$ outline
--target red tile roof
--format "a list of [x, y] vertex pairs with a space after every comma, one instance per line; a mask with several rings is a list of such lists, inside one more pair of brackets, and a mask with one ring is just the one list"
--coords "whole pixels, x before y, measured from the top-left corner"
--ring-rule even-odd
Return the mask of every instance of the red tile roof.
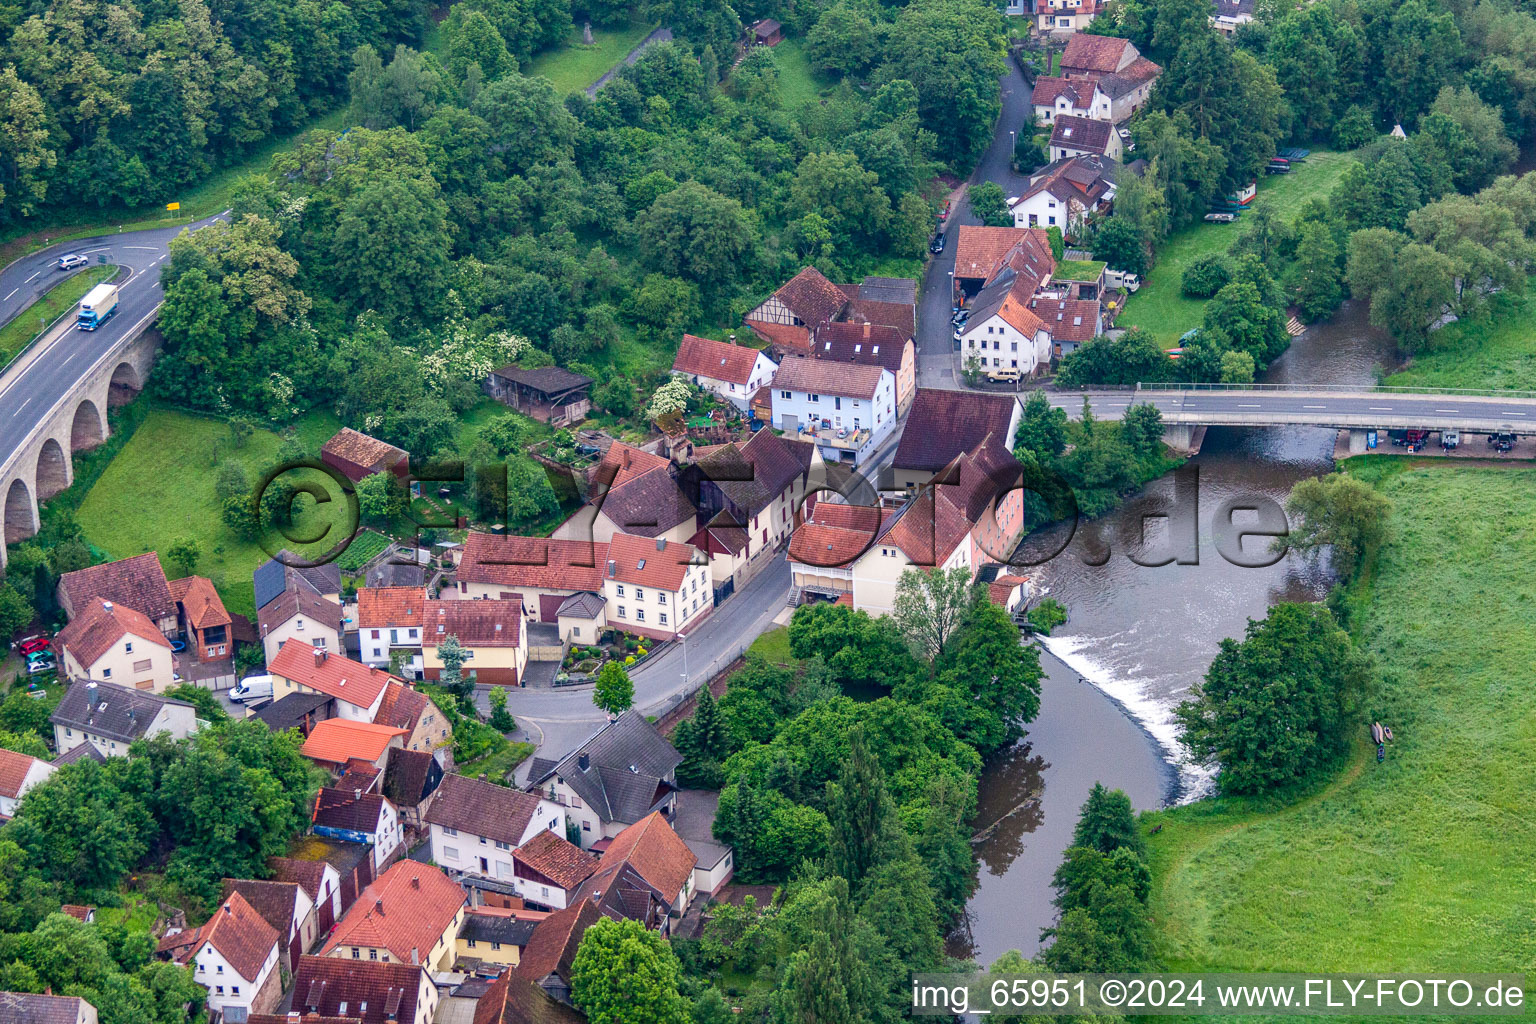
[[775, 389], [867, 399], [874, 399], [884, 371], [882, 367], [816, 359], [800, 356], [790, 356], [780, 365], [772, 383]]
[[896, 545], [916, 566], [939, 567], [969, 535], [973, 524], [942, 494], [936, 496], [932, 487], [923, 487], [917, 496], [906, 504], [879, 541]]
[[90, 667], [126, 635], [168, 649], [170, 645], [158, 628], [143, 614], [129, 607], [93, 599], [86, 604], [75, 606], [75, 616], [52, 642], [57, 650], [67, 650], [83, 666]]
[[287, 589], [258, 610], [258, 631], [261, 638], [296, 616], [302, 615], [336, 632], [341, 631], [343, 612], [341, 606], [306, 587], [295, 586]]
[[1022, 249], [1044, 265], [1040, 276], [1054, 268], [1047, 232], [1043, 229], [960, 225], [956, 245], [956, 277], [989, 280], [1004, 266], [1017, 249]]
[[225, 878], [223, 882], [223, 894], [226, 899], [237, 892], [270, 924], [283, 940], [288, 936], [300, 903], [297, 895], [303, 888], [294, 882]]
[[353, 906], [337, 925], [322, 949], [322, 956], [339, 947], [369, 947], [387, 949], [401, 963], [410, 964], [413, 949], [419, 961], [425, 962], [433, 947], [448, 929], [465, 902], [464, 890], [436, 867], [405, 859], [395, 863], [360, 895]]
[[1011, 440], [1005, 437], [1018, 403], [1014, 396], [942, 389], [918, 388], [894, 461], [895, 468], [933, 473], [949, 465], [957, 455], [973, 450], [989, 435], [1002, 440], [1004, 446], [1011, 446]]
[[595, 492], [603, 488], [615, 489], [637, 477], [658, 468], [666, 468], [671, 465], [668, 459], [622, 442], [616, 442], [610, 445], [597, 465], [591, 472], [589, 490]]
[[652, 587], [673, 592], [680, 590], [691, 564], [707, 564], [707, 557], [691, 544], [680, 542], [660, 542], [648, 538], [616, 533], [609, 542], [606, 569], [607, 578], [623, 583]]
[[408, 455], [404, 450], [350, 428], [343, 428], [323, 445], [322, 452], [336, 456], [363, 467], [381, 469], [390, 467]]
[[915, 332], [916, 306], [910, 303], [856, 298], [851, 302], [848, 317], [849, 322], [867, 322], [896, 329], [906, 338], [914, 338]]
[[1017, 587], [1029, 583], [1029, 577], [1007, 575], [998, 577], [988, 585], [991, 602], [1004, 606]]
[[[305, 955], [298, 959], [292, 991], [292, 1009], [303, 1014], [300, 1024], [310, 1024], [311, 1018], [324, 1024], [339, 1019], [361, 1019], [362, 1024], [410, 1024], [416, 1020], [416, 1002], [423, 983], [424, 967], [406, 962], [398, 963]], [[283, 1015], [264, 1018], [251, 1015], [251, 1024], [286, 1024]], [[340, 1012], [343, 1005], [347, 1007], [345, 1016]]]
[[1050, 299], [1041, 298], [1030, 302], [1030, 309], [1044, 322], [1054, 341], [1083, 342], [1095, 337], [1099, 314], [1099, 304], [1096, 300]]
[[657, 537], [680, 525], [696, 518], [698, 512], [679, 486], [669, 463], [628, 477], [605, 493], [598, 493], [592, 500], [619, 531], [630, 534]]
[[607, 544], [581, 540], [563, 540], [470, 533], [466, 539], [457, 573], [459, 581], [505, 587], [511, 589], [523, 587], [576, 591], [602, 591], [602, 567], [607, 557]]
[[514, 852], [514, 867], [520, 863], [540, 873], [565, 889], [571, 889], [596, 871], [599, 863], [597, 858], [554, 832], [546, 830], [539, 833]]
[[46, 764], [28, 755], [0, 748], [0, 796], [15, 799], [21, 795], [21, 788], [29, 772], [34, 764]]
[[584, 897], [568, 908], [552, 914], [537, 925], [516, 969], [517, 973], [532, 982], [537, 983], [552, 973], [569, 982], [571, 966], [582, 936], [587, 928], [597, 921], [600, 914], [595, 904]]
[[341, 765], [353, 758], [376, 763], [395, 737], [406, 737], [407, 730], [369, 723], [336, 718], [318, 722], [301, 747], [301, 754], [314, 760]]
[[806, 352], [809, 346], [809, 329], [803, 326], [780, 324], [748, 318], [744, 321], [752, 331], [771, 344], [781, 349], [793, 352]]
[[172, 581], [168, 585], [173, 599], [181, 605], [188, 620], [194, 628], [200, 631], [215, 627], [232, 625], [232, 620], [210, 579], [199, 576], [192, 576]]
[[698, 375], [745, 386], [749, 380], [759, 354], [758, 350], [745, 346], [721, 342], [684, 334], [672, 368], [674, 372]]
[[450, 772], [444, 776], [424, 820], [428, 824], [433, 824], [516, 846], [521, 841], [541, 803], [537, 795]]
[[427, 602], [425, 587], [391, 587], [365, 588], [357, 591], [358, 624], [360, 628], [396, 627], [402, 628], [422, 625], [424, 607]]
[[581, 886], [583, 893], [600, 891], [606, 882], [612, 880], [623, 866], [631, 867], [650, 885], [658, 891], [669, 906], [675, 906], [698, 861], [697, 857], [658, 812], [653, 812], [616, 834], [602, 857], [599, 872]]
[[118, 605], [133, 608], [148, 617], [157, 620], [175, 615], [175, 610], [164, 571], [155, 552], [147, 552], [140, 555], [63, 574], [59, 585], [75, 613], [93, 599], [106, 600]]
[[87, 921], [94, 914], [95, 908], [90, 906], [65, 904], [60, 909], [62, 913], [82, 921]]
[[1127, 39], [1095, 35], [1079, 32], [1071, 36], [1062, 54], [1059, 66], [1064, 70], [1107, 73], [1116, 71], [1123, 63], [1128, 64], [1135, 50]]
[[1095, 84], [1092, 79], [1072, 78], [1061, 76], [1044, 76], [1037, 79], [1033, 88], [1031, 100], [1033, 105], [1042, 106], [1053, 106], [1058, 96], [1067, 95], [1075, 109], [1088, 109]]
[[804, 565], [827, 568], [847, 566], [872, 545], [882, 526], [892, 513], [875, 507], [818, 501], [804, 523], [790, 536], [789, 559]]
[[178, 958], [178, 962], [189, 962], [205, 942], [211, 945], [241, 977], [252, 982], [256, 980], [264, 963], [279, 941], [279, 933], [237, 891], [231, 893], [205, 924], [198, 929], [195, 940], [186, 949], [185, 959]]
[[284, 643], [269, 666], [269, 673], [363, 708], [372, 707], [392, 677], [388, 673], [332, 653], [326, 653], [317, 666], [315, 649], [301, 642]]
[[423, 694], [397, 681], [391, 680], [387, 686], [374, 717], [374, 723], [406, 730], [408, 735], [414, 732], [423, 714], [431, 704], [430, 700]]
[[813, 335], [810, 355], [814, 358], [881, 366], [895, 374], [901, 370], [906, 353], [907, 337], [895, 328], [871, 323], [833, 322], [820, 326]]
[[513, 648], [521, 646], [522, 606], [520, 602], [495, 600], [436, 600], [429, 603], [423, 626], [422, 642], [424, 647], [435, 649], [447, 635], [454, 635], [466, 648]]
[[835, 318], [846, 305], [848, 298], [839, 288], [813, 267], [806, 267], [773, 293], [782, 302], [806, 325], [813, 328], [821, 323]]

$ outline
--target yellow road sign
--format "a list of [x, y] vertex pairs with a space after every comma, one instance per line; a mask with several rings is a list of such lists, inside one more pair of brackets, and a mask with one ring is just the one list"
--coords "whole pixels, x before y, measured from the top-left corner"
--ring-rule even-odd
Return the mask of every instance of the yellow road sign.
[[175, 211], [180, 209], [180, 203], [178, 202], [167, 203], [166, 209], [169, 211]]

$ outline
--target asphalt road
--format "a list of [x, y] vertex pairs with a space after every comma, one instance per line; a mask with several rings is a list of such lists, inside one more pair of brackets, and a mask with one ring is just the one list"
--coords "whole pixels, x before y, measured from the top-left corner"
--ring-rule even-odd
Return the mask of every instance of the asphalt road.
[[[0, 427], [0, 466], [4, 465], [54, 407], [91, 368], [158, 307], [163, 298], [158, 270], [168, 255], [168, 242], [188, 226], [94, 237], [60, 244], [20, 259], [0, 272], [0, 323], [8, 322], [23, 311], [41, 294], [67, 276], [53, 269], [58, 256], [74, 251], [89, 257], [94, 265], [99, 256], [127, 270], [128, 276], [116, 280], [121, 289], [118, 314], [94, 332], [70, 331], [32, 356], [26, 364], [0, 378]], [[220, 218], [214, 217], [188, 225], [195, 230]]]
[[[981, 223], [970, 212], [968, 203], [963, 197], [952, 211], [945, 228], [946, 242], [945, 253], [930, 259], [920, 286], [918, 318], [918, 384], [923, 387], [956, 389], [962, 386], [957, 377], [957, 365], [950, 322], [953, 289], [951, 274], [953, 270], [958, 225]], [[1000, 82], [1003, 111], [995, 128], [991, 144], [968, 179], [968, 185], [989, 181], [1001, 184], [1007, 197], [1020, 194], [1028, 185], [1028, 176], [1014, 173], [1011, 164], [1016, 132], [1032, 119], [1031, 89], [1010, 59], [1007, 73]]]
[[[1096, 418], [1119, 419], [1133, 402], [1158, 406], [1167, 422], [1212, 425], [1276, 424], [1389, 429], [1461, 429], [1475, 431], [1508, 428], [1515, 432], [1536, 432], [1536, 398], [1455, 395], [1451, 394], [1312, 390], [1283, 391], [1103, 392], [1087, 394]], [[1075, 417], [1081, 413], [1083, 393], [1047, 392], [1052, 403]]]

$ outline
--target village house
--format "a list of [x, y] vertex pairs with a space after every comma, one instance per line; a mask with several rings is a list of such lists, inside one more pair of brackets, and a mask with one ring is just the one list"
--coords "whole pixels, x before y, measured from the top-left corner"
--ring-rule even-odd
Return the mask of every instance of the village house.
[[130, 745], [138, 738], [167, 732], [173, 740], [189, 736], [201, 726], [192, 705], [134, 688], [105, 682], [77, 681], [71, 684], [49, 718], [54, 730], [54, 748], [64, 754], [87, 742], [102, 756], [126, 756]]
[[423, 821], [429, 826], [432, 860], [454, 876], [471, 875], [513, 883], [513, 851], [544, 830], [564, 830], [562, 809], [550, 800], [496, 784], [451, 773], [445, 776]]
[[464, 914], [464, 891], [434, 866], [410, 860], [396, 862], [365, 890], [334, 929], [322, 949], [322, 955], [342, 959], [418, 964], [433, 972], [448, 969], [453, 963], [454, 945]]
[[806, 267], [745, 316], [744, 324], [770, 343], [770, 350], [777, 359], [792, 354], [809, 354], [811, 333], [825, 323], [836, 321], [864, 322], [896, 328], [905, 337], [914, 337], [916, 320], [916, 282], [908, 279], [869, 277], [859, 284], [835, 285], [813, 267]]
[[14, 816], [21, 798], [29, 789], [49, 778], [56, 769], [54, 765], [31, 756], [0, 748], [0, 821], [7, 820]]
[[1216, 30], [1227, 37], [1233, 36], [1242, 25], [1252, 22], [1254, 17], [1254, 0], [1212, 0], [1213, 8], [1211, 23]]
[[515, 971], [504, 971], [489, 986], [476, 1005], [472, 1024], [586, 1024], [586, 1017], [575, 1009], [553, 999], [542, 989]]
[[291, 1013], [285, 1017], [253, 1019], [248, 1024], [294, 1024], [293, 1014], [301, 1014], [302, 1024], [339, 1024], [342, 1020], [362, 1024], [433, 1024], [440, 998], [428, 970], [420, 964], [346, 959], [318, 956], [302, 956], [295, 971]]
[[283, 995], [279, 967], [284, 937], [253, 908], [239, 892], [232, 892], [201, 927], [165, 936], [160, 942], [156, 952], [178, 964], [194, 964], [194, 979], [208, 991], [208, 1007], [230, 1021], [242, 1021], [250, 1013], [268, 1013], [275, 1008]]
[[1058, 116], [1069, 115], [1111, 121], [1112, 99], [1099, 85], [1097, 79], [1088, 77], [1069, 78], [1060, 76], [1040, 76], [1033, 85], [1031, 100], [1037, 122], [1050, 127]]
[[569, 1006], [571, 998], [571, 970], [583, 933], [602, 916], [597, 905], [589, 899], [579, 899], [569, 908], [554, 913], [538, 923], [528, 944], [523, 950], [516, 972], [523, 979], [539, 987], [548, 997]]
[[666, 937], [685, 911], [693, 892], [694, 869], [698, 859], [659, 812], [653, 812], [616, 834], [602, 855], [598, 870], [580, 886], [580, 897], [592, 900], [603, 915], [611, 918], [636, 920]]
[[177, 612], [167, 579], [156, 552], [151, 552], [62, 574], [55, 594], [62, 610], [72, 619], [89, 605], [107, 602], [119, 607], [131, 608], [150, 620], [165, 637], [173, 637], [177, 628]]
[[1110, 36], [1077, 33], [1070, 38], [1060, 58], [1059, 66], [1061, 77], [1094, 80], [1104, 94], [1110, 98], [1111, 108], [1107, 119], [1112, 125], [1121, 126], [1146, 105], [1155, 82], [1162, 72], [1162, 67], [1141, 55], [1138, 49], [1128, 40]]
[[18, 992], [0, 992], [0, 1024], [98, 1024], [98, 1013], [94, 1005], [80, 997]]
[[919, 390], [897, 449], [893, 464], [896, 486], [910, 490], [927, 482], [962, 454], [974, 450], [990, 436], [1006, 445], [1008, 439], [1015, 438], [1023, 408], [1014, 396], [957, 390], [924, 388]]
[[452, 731], [449, 721], [426, 695], [392, 679], [386, 686], [374, 719], [375, 724], [407, 730], [401, 749], [405, 752], [421, 752], [429, 756], [433, 750], [452, 746]]
[[755, 432], [746, 442], [694, 449], [695, 460], [682, 475], [682, 484], [706, 524], [689, 541], [708, 557], [715, 593], [725, 596], [746, 583], [768, 560], [798, 524], [799, 510], [822, 463], [819, 450], [810, 442], [791, 439], [766, 429]]
[[916, 378], [916, 351], [913, 339], [896, 328], [867, 322], [857, 323], [843, 321], [824, 324], [812, 331], [810, 353], [812, 358], [881, 366], [894, 375], [898, 415], [904, 415], [912, 400]]
[[1103, 8], [1103, 0], [1035, 0], [1037, 28], [1040, 32], [1060, 35], [1079, 32], [1088, 27]]
[[314, 946], [320, 935], [315, 902], [303, 888], [295, 882], [225, 878], [223, 882], [223, 898], [227, 900], [236, 891], [278, 933], [281, 946], [281, 967], [291, 974], [301, 956]]
[[343, 428], [322, 446], [320, 459], [324, 464], [330, 466], [354, 483], [376, 473], [389, 472], [404, 481], [409, 475], [409, 455], [404, 450], [350, 428]]
[[677, 482], [678, 467], [669, 459], [620, 442], [613, 442], [590, 474], [587, 503], [553, 531], [552, 538], [582, 542], [607, 543], [617, 533], [685, 542], [697, 529], [697, 512]]
[[1059, 359], [1076, 351], [1078, 347], [1102, 333], [1102, 319], [1101, 304], [1096, 300], [1058, 298], [1042, 296], [1031, 300], [1030, 309], [1045, 325], [1051, 337], [1053, 358]]
[[1032, 175], [1030, 185], [1022, 195], [1010, 199], [1008, 204], [1017, 228], [1060, 227], [1065, 235], [1073, 236], [1082, 231], [1090, 214], [1107, 210], [1112, 204], [1115, 193], [1114, 169], [1117, 165], [1095, 157], [1073, 157], [1053, 162]]
[[484, 389], [492, 398], [523, 414], [556, 427], [568, 427], [586, 418], [591, 408], [589, 390], [594, 382], [591, 378], [554, 366], [529, 369], [509, 365], [488, 374]]
[[417, 830], [423, 827], [423, 817], [445, 775], [442, 761], [431, 752], [409, 749], [392, 750], [381, 781], [381, 792], [396, 808], [403, 823]]
[[54, 640], [54, 646], [61, 656], [61, 674], [68, 679], [91, 679], [159, 693], [173, 685], [175, 673], [171, 645], [162, 632], [144, 615], [130, 607], [116, 605], [109, 600], [96, 600], [83, 605]]
[[1123, 150], [1123, 144], [1119, 134], [1112, 123], [1062, 113], [1055, 119], [1052, 133], [1048, 145], [1049, 156], [1055, 161], [1077, 156], [1090, 156], [1116, 161], [1120, 160]]
[[387, 685], [393, 678], [386, 672], [347, 658], [326, 648], [312, 647], [299, 643], [284, 643], [268, 666], [274, 685], [274, 701], [292, 693], [319, 693], [335, 698], [337, 718], [355, 722], [371, 723], [375, 718]]
[[397, 853], [403, 852], [404, 837], [402, 825], [396, 809], [381, 793], [347, 789], [344, 776], [335, 788], [322, 788], [317, 795], [311, 826], [314, 834], [333, 840], [362, 844], [370, 847], [374, 870], [376, 874], [392, 861]]
[[[337, 868], [324, 859], [310, 860], [287, 858], [272, 858], [269, 863], [275, 881], [296, 883], [313, 902], [315, 918], [315, 932], [317, 936], [326, 935], [351, 904], [342, 902], [342, 880]], [[314, 948], [311, 943], [305, 948]]]
[[897, 424], [894, 375], [884, 367], [798, 357], [790, 357], [781, 365], [773, 384], [773, 426], [799, 439], [815, 441], [824, 460], [859, 465], [878, 452]]
[[587, 644], [595, 642], [607, 627], [606, 602], [600, 594], [589, 592], [582, 592], [565, 599], [556, 612], [556, 627], [558, 636], [562, 642], [570, 644]]
[[582, 849], [554, 830], [542, 831], [513, 851], [513, 884], [518, 895], [530, 905], [558, 910], [566, 908], [579, 894], [580, 885], [599, 869], [598, 857]]
[[358, 591], [356, 596], [357, 622], [359, 630], [361, 661], [373, 667], [389, 667], [396, 652], [403, 653], [399, 670], [411, 677], [420, 678], [420, 659], [422, 624], [427, 599], [424, 586], [365, 588]]
[[515, 968], [520, 961], [522, 950], [527, 946], [538, 923], [545, 915], [541, 913], [532, 916], [509, 909], [471, 906], [466, 909], [464, 920], [456, 940], [457, 960], [462, 970], [466, 959], [480, 962], [480, 968]]
[[343, 609], [340, 603], [314, 591], [311, 586], [295, 573], [294, 582], [257, 609], [258, 634], [263, 645], [264, 661], [269, 664], [275, 659], [278, 651], [287, 640], [296, 640], [302, 647], [323, 649], [338, 653], [343, 653]]
[[300, 748], [300, 752], [324, 768], [339, 774], [353, 761], [374, 766], [382, 771], [387, 765], [387, 759], [390, 749], [402, 749], [407, 730], [337, 717], [318, 723]]
[[712, 612], [714, 606], [708, 558], [691, 544], [617, 534], [609, 542], [604, 574], [605, 615], [608, 623], [632, 633], [665, 641], [689, 631]]
[[1011, 268], [1004, 268], [971, 302], [972, 314], [961, 329], [961, 349], [963, 365], [999, 376], [1002, 370], [1014, 371], [1017, 375], [1028, 376], [1049, 367], [1052, 342], [1049, 328], [1029, 306], [1038, 286], [1035, 280], [1015, 273]]
[[628, 709], [559, 761], [536, 756], [530, 760], [526, 788], [565, 808], [566, 819], [578, 825], [582, 849], [590, 849], [597, 841], [612, 837], [655, 810], [671, 815], [676, 803], [676, 767], [683, 759], [652, 724], [636, 710]]
[[1009, 269], [1019, 276], [1034, 281], [1036, 288], [1048, 282], [1056, 266], [1047, 229], [961, 225], [956, 237], [955, 279], [958, 295], [970, 299], [1003, 270]]
[[428, 599], [423, 587], [366, 588], [357, 592], [357, 604], [360, 640], [364, 662], [380, 667], [400, 661], [403, 672], [412, 677], [436, 681], [444, 668], [437, 649], [448, 636], [454, 636], [468, 653], [464, 671], [485, 684], [517, 685], [528, 660], [528, 647], [522, 600], [473, 601]]
[[729, 402], [740, 411], [746, 411], [750, 396], [760, 387], [770, 382], [778, 365], [761, 351], [737, 344], [733, 341], [726, 343], [684, 334], [672, 367], [673, 372], [687, 376], [693, 383]]
[[232, 658], [234, 654], [233, 620], [223, 604], [211, 580], [200, 576], [191, 576], [169, 582], [169, 588], [177, 609], [179, 633], [186, 638], [187, 648], [198, 661], [203, 663], [221, 661]]
[[306, 739], [319, 722], [336, 717], [336, 699], [325, 694], [292, 692], [274, 701], [262, 701], [260, 705], [247, 710], [246, 717], [262, 720], [274, 733], [290, 728], [297, 729]]
[[516, 601], [521, 604], [523, 615], [533, 622], [556, 623], [561, 606], [569, 598], [582, 593], [602, 593], [603, 566], [607, 557], [607, 543], [586, 538], [566, 539], [509, 536], [472, 532], [466, 539], [456, 577], [460, 598]]

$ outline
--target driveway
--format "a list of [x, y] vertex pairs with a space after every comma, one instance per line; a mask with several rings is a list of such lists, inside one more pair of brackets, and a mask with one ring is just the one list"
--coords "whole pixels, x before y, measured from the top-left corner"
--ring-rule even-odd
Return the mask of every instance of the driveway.
[[[957, 202], [946, 226], [945, 253], [930, 259], [920, 286], [918, 320], [918, 383], [921, 387], [958, 389], [964, 386], [959, 373], [960, 363], [952, 338], [951, 316], [953, 287], [952, 278], [958, 225], [981, 223], [971, 214], [968, 203], [962, 196]], [[1028, 185], [1028, 176], [1015, 173], [1010, 166], [1015, 138], [1013, 134], [1032, 119], [1031, 89], [1014, 63], [1009, 59], [1007, 72], [1000, 81], [1003, 110], [994, 131], [992, 142], [967, 181], [967, 185], [990, 181], [1000, 183], [1008, 197], [1020, 194]]]

